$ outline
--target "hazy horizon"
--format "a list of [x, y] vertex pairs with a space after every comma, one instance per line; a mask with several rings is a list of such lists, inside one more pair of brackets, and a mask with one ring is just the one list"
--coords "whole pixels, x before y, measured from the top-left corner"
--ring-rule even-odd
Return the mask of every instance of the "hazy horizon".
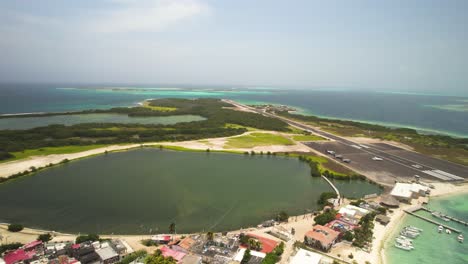
[[142, 85], [248, 87], [260, 86], [265, 87], [305, 89], [337, 89], [394, 92], [422, 92], [453, 95], [466, 95], [468, 79], [468, 35], [466, 30], [468, 1], [396, 1], [386, 2], [364, 1], [256, 1], [254, 5], [249, 1], [175, 0], [111, 0], [68, 2], [44, 1], [18, 1], [8, 0], [0, 2], [0, 83]]

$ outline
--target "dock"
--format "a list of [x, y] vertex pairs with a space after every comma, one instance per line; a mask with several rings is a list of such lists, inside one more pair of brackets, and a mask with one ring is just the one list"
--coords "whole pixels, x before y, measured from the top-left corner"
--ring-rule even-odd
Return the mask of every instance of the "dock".
[[[468, 226], [468, 222], [458, 219], [457, 218], [446, 215], [444, 215], [444, 217], [454, 222], [461, 224], [465, 226]], [[435, 211], [423, 206], [421, 206], [420, 210], [423, 210], [428, 212], [432, 214], [433, 212], [437, 212]]]
[[430, 223], [432, 223], [438, 226], [441, 226], [452, 231], [456, 233], [461, 233], [461, 231], [457, 229], [450, 226], [448, 226], [442, 223], [440, 223], [432, 219], [426, 218], [428, 217], [421, 216], [415, 213], [416, 212], [420, 210], [424, 210], [430, 212], [430, 209], [426, 208], [422, 206], [419, 206], [415, 207], [403, 210], [404, 212], [421, 219]]

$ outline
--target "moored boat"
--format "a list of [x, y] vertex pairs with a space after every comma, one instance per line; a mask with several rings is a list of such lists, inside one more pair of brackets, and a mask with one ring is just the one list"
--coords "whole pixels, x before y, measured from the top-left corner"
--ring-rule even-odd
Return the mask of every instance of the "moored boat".
[[443, 230], [444, 229], [443, 226], [439, 226], [438, 228], [438, 232], [441, 233]]
[[461, 244], [462, 242], [463, 244], [464, 238], [462, 234], [459, 234], [457, 238], [457, 239]]
[[394, 246], [395, 244], [395, 248], [396, 247], [403, 250], [409, 251], [413, 249], [414, 249], [414, 247], [406, 243], [403, 243], [395, 242]]

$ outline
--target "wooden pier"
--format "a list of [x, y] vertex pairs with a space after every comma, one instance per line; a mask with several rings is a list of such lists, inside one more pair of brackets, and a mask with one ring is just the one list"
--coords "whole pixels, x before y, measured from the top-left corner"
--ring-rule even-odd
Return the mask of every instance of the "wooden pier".
[[[444, 215], [444, 217], [454, 222], [461, 224], [465, 226], [468, 226], [468, 222], [458, 219], [457, 218], [446, 215]], [[420, 209], [428, 212], [432, 214], [434, 211], [435, 213], [435, 211], [423, 206], [422, 205]]]
[[411, 215], [426, 221], [430, 223], [432, 223], [438, 226], [441, 226], [452, 231], [456, 233], [461, 233], [461, 231], [457, 229], [438, 222], [423, 216], [416, 214], [414, 213], [420, 210], [424, 210], [430, 212], [431, 212], [431, 210], [427, 208], [420, 206], [416, 206], [418, 207], [415, 207], [403, 210], [405, 212]]

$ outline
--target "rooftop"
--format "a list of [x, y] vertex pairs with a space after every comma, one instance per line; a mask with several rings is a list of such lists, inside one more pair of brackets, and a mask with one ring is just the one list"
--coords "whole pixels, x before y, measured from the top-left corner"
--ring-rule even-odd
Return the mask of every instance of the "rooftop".
[[305, 264], [303, 263], [312, 264], [319, 264], [322, 257], [321, 255], [307, 250], [302, 249], [301, 248], [291, 260], [289, 263], [290, 264]]
[[164, 257], [170, 257], [174, 258], [177, 262], [179, 262], [183, 259], [186, 254], [186, 253], [170, 249], [170, 248], [164, 246], [160, 249]]
[[118, 256], [117, 252], [111, 247], [106, 247], [98, 249], [97, 248], [96, 252], [102, 260], [107, 260]]
[[265, 253], [269, 253], [273, 251], [273, 250], [279, 243], [278, 241], [254, 234], [250, 233], [247, 236], [255, 238], [260, 241], [262, 245], [262, 249], [261, 252]]
[[3, 257], [6, 264], [11, 264], [19, 262], [26, 260], [32, 259], [34, 256], [36, 252], [34, 250], [30, 251], [26, 251], [23, 249], [19, 249], [17, 250], [16, 250], [7, 254]]
[[413, 193], [418, 193], [421, 191], [427, 192], [425, 191], [429, 190], [429, 188], [420, 184], [414, 183], [398, 183], [400, 182], [396, 183], [390, 194], [393, 196], [395, 196], [407, 198], [411, 198]]
[[308, 231], [305, 236], [313, 239], [320, 242], [325, 245], [331, 244], [338, 238], [339, 234], [340, 233], [330, 228], [321, 225], [317, 225], [313, 227], [313, 230]]

